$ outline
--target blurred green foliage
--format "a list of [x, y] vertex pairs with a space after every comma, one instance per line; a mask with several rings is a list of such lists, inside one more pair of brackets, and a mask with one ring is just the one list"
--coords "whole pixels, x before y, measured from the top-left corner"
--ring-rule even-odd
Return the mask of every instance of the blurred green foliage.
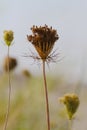
[[[9, 117], [8, 126], [7, 130], [46, 130], [47, 128], [46, 120], [45, 95], [43, 83], [43, 78], [39, 76], [40, 77], [31, 77], [27, 78], [23, 75], [20, 74], [16, 75], [11, 74], [12, 89], [11, 96], [11, 104], [10, 113]], [[66, 113], [58, 102], [58, 97], [64, 93], [66, 93], [68, 89], [65, 88], [68, 88], [64, 86], [66, 86], [66, 82], [64, 81], [63, 77], [57, 77], [55, 78], [48, 75], [47, 78], [48, 88], [49, 100], [50, 110], [51, 122], [51, 126], [52, 130], [68, 130], [68, 120], [66, 114]], [[6, 111], [7, 107], [8, 97], [8, 75], [6, 74], [2, 74], [4, 75], [0, 75], [0, 130], [2, 130], [4, 125]]]

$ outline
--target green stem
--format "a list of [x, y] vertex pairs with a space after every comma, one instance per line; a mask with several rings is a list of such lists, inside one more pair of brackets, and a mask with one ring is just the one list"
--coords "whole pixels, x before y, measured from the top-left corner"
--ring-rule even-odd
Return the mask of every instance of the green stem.
[[72, 120], [69, 120], [69, 130], [72, 130]]
[[46, 102], [46, 108], [47, 120], [48, 130], [50, 130], [50, 120], [49, 107], [48, 95], [47, 84], [46, 79], [45, 66], [45, 61], [43, 59], [43, 74], [44, 84], [45, 90]]
[[10, 105], [11, 95], [11, 86], [10, 75], [9, 62], [9, 45], [8, 48], [8, 52], [7, 56], [8, 60], [8, 82], [9, 88], [8, 92], [9, 90], [8, 95], [8, 103], [6, 115], [5, 119], [4, 130], [8, 129], [7, 128], [8, 121], [10, 109]]

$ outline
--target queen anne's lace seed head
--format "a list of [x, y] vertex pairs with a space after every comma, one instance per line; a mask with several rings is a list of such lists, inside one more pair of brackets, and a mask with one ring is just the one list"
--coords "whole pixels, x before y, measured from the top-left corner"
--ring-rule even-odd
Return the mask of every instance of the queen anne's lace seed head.
[[46, 25], [44, 26], [39, 26], [41, 27], [33, 26], [31, 29], [33, 34], [31, 35], [27, 35], [27, 37], [28, 41], [29, 41], [33, 44], [39, 55], [41, 59], [46, 61], [49, 56], [49, 55], [51, 52], [53, 48], [54, 44], [59, 38], [59, 37], [56, 30], [54, 28], [53, 30], [51, 26], [50, 28]]

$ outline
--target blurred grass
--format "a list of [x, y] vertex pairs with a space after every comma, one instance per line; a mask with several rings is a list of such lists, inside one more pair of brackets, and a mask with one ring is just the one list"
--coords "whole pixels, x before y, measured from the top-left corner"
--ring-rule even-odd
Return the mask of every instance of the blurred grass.
[[[8, 126], [7, 130], [45, 130], [47, 129], [46, 116], [45, 100], [45, 96], [42, 77], [31, 77], [29, 78], [22, 75], [13, 75], [12, 73], [11, 78], [12, 87], [11, 100], [11, 106], [9, 119]], [[66, 110], [65, 112], [64, 106], [60, 105], [60, 104], [58, 101], [58, 97], [63, 94], [71, 90], [72, 91], [71, 87], [67, 87], [67, 84], [62, 77], [57, 77], [55, 78], [48, 75], [47, 78], [48, 87], [49, 97], [50, 109], [51, 125], [51, 129], [54, 130], [68, 130], [68, 120], [66, 114]], [[0, 130], [2, 130], [4, 125], [5, 115], [7, 106], [8, 96], [8, 78], [6, 74], [2, 74], [4, 75], [0, 76]], [[80, 113], [79, 111], [78, 113]], [[82, 96], [83, 98], [83, 95]]]

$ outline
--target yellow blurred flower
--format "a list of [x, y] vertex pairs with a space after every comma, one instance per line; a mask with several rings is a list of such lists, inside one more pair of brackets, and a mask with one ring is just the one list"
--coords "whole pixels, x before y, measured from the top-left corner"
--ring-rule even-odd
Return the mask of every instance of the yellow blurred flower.
[[72, 93], [73, 94], [67, 94], [60, 98], [59, 97], [60, 102], [64, 103], [66, 107], [68, 116], [69, 116], [70, 121], [77, 110], [78, 107], [80, 102], [78, 96], [76, 94]]
[[7, 46], [10, 46], [14, 38], [14, 34], [13, 31], [9, 30], [10, 31], [5, 30], [4, 32], [4, 36], [3, 37], [5, 42]]

